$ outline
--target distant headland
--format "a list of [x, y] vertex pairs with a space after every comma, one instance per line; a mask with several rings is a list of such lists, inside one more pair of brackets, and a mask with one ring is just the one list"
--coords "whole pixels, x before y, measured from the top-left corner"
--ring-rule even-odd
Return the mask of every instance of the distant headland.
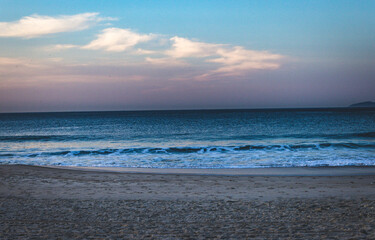
[[375, 107], [375, 102], [369, 101], [365, 101], [367, 102], [362, 102], [350, 105], [349, 107], [355, 107], [370, 108]]

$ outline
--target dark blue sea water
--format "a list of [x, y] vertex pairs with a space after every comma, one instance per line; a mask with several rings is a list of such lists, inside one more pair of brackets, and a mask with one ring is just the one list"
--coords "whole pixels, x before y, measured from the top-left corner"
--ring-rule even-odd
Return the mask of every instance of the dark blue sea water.
[[0, 114], [0, 164], [60, 165], [75, 166], [147, 167], [162, 168], [248, 168], [271, 167], [323, 166], [375, 165], [375, 109], [301, 109], [267, 110], [225, 110], [106, 112], [44, 113]]

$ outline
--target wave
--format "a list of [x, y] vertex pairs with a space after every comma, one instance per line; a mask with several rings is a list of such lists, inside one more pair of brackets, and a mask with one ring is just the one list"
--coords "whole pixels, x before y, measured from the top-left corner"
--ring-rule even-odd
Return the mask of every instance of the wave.
[[[310, 139], [316, 138], [325, 139], [338, 139], [375, 138], [375, 132], [363, 132], [359, 133], [330, 134], [295, 134], [273, 135], [243, 135], [208, 137], [192, 136], [191, 138], [196, 140], [196, 138], [203, 140], [261, 140], [270, 139], [287, 138]], [[155, 138], [155, 136], [139, 135], [141, 136], [129, 136], [125, 137], [117, 136], [116, 137], [112, 136], [98, 135], [94, 136], [80, 135], [12, 135], [7, 136], [0, 136], [0, 141], [7, 142], [15, 142], [38, 141], [75, 141], [82, 140], [80, 141], [104, 139], [111, 140], [116, 139], [114, 140], [136, 139]], [[185, 137], [190, 134], [185, 133], [183, 134], [170, 134], [161, 136], [157, 136], [158, 138], [162, 137], [163, 138], [184, 136]]]
[[361, 132], [359, 133], [353, 133], [331, 134], [295, 134], [273, 135], [252, 135], [232, 136], [228, 138], [231, 140], [257, 140], [268, 139], [287, 138], [308, 139], [316, 138], [327, 139], [346, 139], [367, 138], [375, 138], [375, 132]]
[[362, 132], [358, 133], [352, 133], [334, 134], [324, 134], [316, 135], [316, 137], [326, 138], [335, 139], [344, 139], [361, 138], [375, 138], [375, 132]]
[[[27, 157], [52, 156], [74, 156], [97, 155], [104, 155], [141, 154], [190, 154], [194, 153], [198, 154], [215, 153], [242, 152], [246, 151], [250, 152], [259, 151], [297, 151], [310, 150], [337, 149], [375, 149], [375, 144], [365, 143], [367, 144], [351, 143], [321, 143], [319, 144], [302, 144], [280, 145], [253, 145], [231, 146], [214, 146], [192, 147], [178, 147], [156, 148], [137, 148], [115, 149], [86, 150], [67, 151], [47, 152], [28, 154]], [[0, 157], [16, 156], [8, 153], [6, 154], [0, 154]]]
[[364, 133], [360, 133], [354, 134], [354, 136], [368, 138], [375, 138], [375, 132], [366, 132]]
[[15, 135], [17, 136], [0, 136], [0, 141], [9, 142], [16, 142], [35, 141], [57, 141], [86, 140], [90, 139], [93, 137], [78, 135], [19, 135], [21, 136]]

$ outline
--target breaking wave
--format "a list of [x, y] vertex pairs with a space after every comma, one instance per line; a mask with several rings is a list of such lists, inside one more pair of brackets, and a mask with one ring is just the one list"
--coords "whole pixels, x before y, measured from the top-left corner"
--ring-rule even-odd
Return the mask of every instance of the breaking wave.
[[[367, 144], [351, 143], [322, 143], [318, 144], [302, 144], [280, 145], [253, 145], [231, 146], [214, 146], [192, 147], [178, 147], [156, 148], [136, 148], [114, 149], [85, 150], [64, 151], [46, 152], [28, 154], [27, 157], [52, 156], [70, 156], [101, 155], [137, 154], [186, 154], [197, 153], [201, 154], [208, 153], [222, 153], [244, 151], [292, 151], [313, 150], [318, 150], [330, 148], [335, 149], [375, 149], [375, 144], [365, 143]], [[12, 154], [0, 154], [1, 157], [12, 156]]]

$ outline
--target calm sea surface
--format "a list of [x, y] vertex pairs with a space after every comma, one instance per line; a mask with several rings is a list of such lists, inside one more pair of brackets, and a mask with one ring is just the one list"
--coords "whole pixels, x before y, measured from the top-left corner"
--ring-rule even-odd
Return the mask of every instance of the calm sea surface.
[[60, 165], [75, 166], [147, 167], [162, 168], [247, 168], [270, 167], [322, 166], [375, 165], [375, 109], [285, 109], [283, 110], [226, 110], [107, 112], [41, 113], [0, 114], [0, 164]]

